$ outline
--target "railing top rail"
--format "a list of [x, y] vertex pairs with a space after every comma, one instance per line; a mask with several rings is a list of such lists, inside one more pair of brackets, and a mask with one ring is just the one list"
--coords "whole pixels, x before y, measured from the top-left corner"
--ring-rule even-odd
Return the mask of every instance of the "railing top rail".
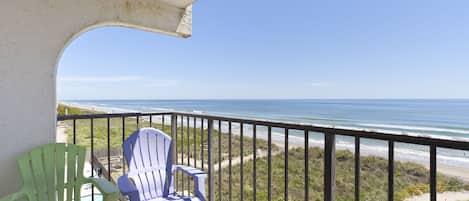
[[223, 116], [185, 112], [157, 112], [153, 113], [118, 113], [98, 114], [76, 115], [58, 116], [56, 120], [60, 121], [78, 119], [103, 118], [128, 117], [158, 115], [178, 115], [215, 120], [228, 121], [261, 126], [267, 126], [299, 130], [305, 130], [327, 134], [336, 134], [340, 135], [361, 137], [365, 138], [399, 142], [423, 145], [436, 145], [439, 147], [454, 149], [467, 150], [469, 151], [469, 140], [460, 139], [456, 140], [432, 137], [425, 134], [399, 132], [387, 131], [378, 131], [360, 128], [336, 126], [321, 125], [304, 123], [291, 122], [268, 120], [248, 118], [229, 117]]
[[57, 116], [57, 121], [73, 120], [74, 119], [78, 120], [79, 119], [89, 119], [93, 118], [95, 119], [104, 118], [129, 117], [143, 116], [158, 115], [170, 115], [173, 113], [169, 112], [162, 112], [148, 113], [144, 113], [137, 112], [133, 113], [111, 113], [93, 114], [73, 115], [61, 115]]

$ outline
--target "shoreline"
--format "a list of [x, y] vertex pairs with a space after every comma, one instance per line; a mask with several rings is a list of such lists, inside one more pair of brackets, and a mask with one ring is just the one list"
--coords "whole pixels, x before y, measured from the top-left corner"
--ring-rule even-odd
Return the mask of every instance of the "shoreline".
[[[438, 161], [437, 166], [437, 171], [446, 175], [460, 179], [465, 182], [469, 182], [469, 171], [462, 167], [451, 165], [446, 164]], [[67, 106], [72, 107], [99, 112], [107, 113], [124, 112], [139, 112], [137, 111], [128, 110], [116, 108], [110, 108], [95, 106], [85, 106], [83, 105], [60, 102], [58, 103]], [[291, 135], [288, 137], [289, 145], [289, 149], [304, 147], [304, 138], [297, 136]], [[395, 154], [395, 161], [406, 162], [410, 162], [415, 163], [421, 165], [427, 169], [429, 169], [429, 155], [427, 162], [420, 160], [415, 160], [408, 158], [403, 157]], [[272, 132], [272, 143], [281, 148], [285, 148], [284, 141], [285, 135], [281, 133]], [[380, 153], [375, 151], [362, 148], [360, 152], [361, 156], [375, 156], [379, 157], [388, 158], [386, 153]], [[323, 148], [324, 146], [324, 141], [320, 141], [309, 139], [310, 148], [316, 147]], [[259, 129], [256, 134], [257, 138], [260, 139], [267, 140], [267, 133], [263, 132]], [[337, 150], [346, 150], [354, 152], [354, 148], [342, 145], [336, 144]], [[232, 126], [232, 134], [239, 136], [240, 128]], [[247, 137], [252, 137], [252, 133], [245, 129], [244, 136]], [[223, 132], [228, 130], [228, 124], [222, 126], [221, 130]], [[196, 123], [196, 127], [200, 128], [200, 122]], [[163, 119], [161, 117], [157, 117], [153, 120]], [[170, 119], [165, 117], [165, 121]], [[204, 127], [207, 128], [205, 122]]]

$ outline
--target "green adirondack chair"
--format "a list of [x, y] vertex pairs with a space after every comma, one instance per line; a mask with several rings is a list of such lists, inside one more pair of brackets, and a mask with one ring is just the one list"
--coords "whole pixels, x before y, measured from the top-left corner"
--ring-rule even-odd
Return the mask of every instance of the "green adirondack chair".
[[0, 201], [14, 201], [18, 200], [41, 201], [63, 201], [79, 200], [80, 196], [80, 189], [82, 185], [90, 183], [97, 187], [102, 194], [104, 201], [114, 201], [118, 200], [119, 194], [117, 187], [107, 180], [99, 178], [84, 178], [83, 173], [85, 158], [85, 148], [71, 144], [55, 143], [38, 147], [25, 154], [18, 158], [18, 163], [23, 181], [23, 186], [21, 190], [6, 197], [0, 199]]

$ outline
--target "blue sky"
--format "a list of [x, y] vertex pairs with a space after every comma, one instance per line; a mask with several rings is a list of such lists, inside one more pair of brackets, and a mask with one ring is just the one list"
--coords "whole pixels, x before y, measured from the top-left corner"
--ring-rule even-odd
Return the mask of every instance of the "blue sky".
[[249, 0], [228, 1], [198, 0], [193, 7], [193, 37], [184, 39], [120, 27], [104, 27], [87, 32], [71, 43], [60, 59], [57, 82], [59, 99], [213, 99], [318, 98], [469, 98], [469, 1], [396, 1], [329, 1], [297, 0], [285, 1]]

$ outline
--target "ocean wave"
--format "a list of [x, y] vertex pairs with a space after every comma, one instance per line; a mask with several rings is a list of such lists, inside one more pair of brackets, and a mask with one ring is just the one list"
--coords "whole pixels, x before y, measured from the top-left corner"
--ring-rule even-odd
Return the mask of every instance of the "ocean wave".
[[136, 110], [125, 109], [120, 107], [107, 107], [94, 105], [81, 103], [73, 102], [63, 102], [73, 107], [77, 107], [86, 109], [93, 110], [101, 111], [106, 113], [121, 112], [123, 113], [128, 112], [140, 112]]
[[440, 132], [456, 133], [461, 134], [469, 134], [469, 129], [465, 129], [447, 128], [436, 127], [416, 126], [402, 125], [388, 124], [375, 124], [363, 123], [357, 125], [378, 128], [386, 128], [397, 129], [406, 130], [421, 131]]
[[170, 108], [162, 108], [156, 107], [152, 107], [148, 109], [151, 109], [149, 110], [163, 111], [174, 111], [174, 109]]
[[[349, 122], [352, 120], [344, 119], [329, 118], [315, 117], [301, 117], [301, 119], [315, 121], [323, 121], [340, 122]], [[294, 117], [294, 115], [290, 115], [293, 117]]]

